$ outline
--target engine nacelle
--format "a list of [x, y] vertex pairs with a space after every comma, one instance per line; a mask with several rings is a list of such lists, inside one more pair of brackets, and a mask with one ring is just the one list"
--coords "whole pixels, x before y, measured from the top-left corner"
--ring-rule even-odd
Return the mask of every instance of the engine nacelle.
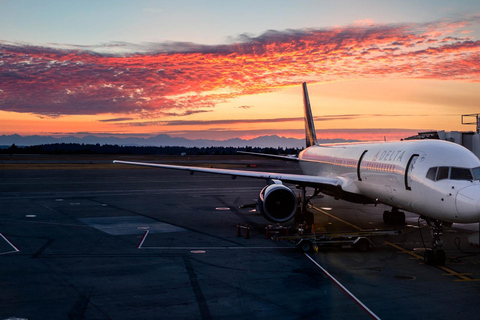
[[294, 192], [289, 188], [281, 184], [272, 184], [263, 188], [259, 195], [257, 207], [264, 217], [269, 221], [277, 223], [282, 223], [288, 221], [293, 217], [297, 210], [297, 199]]

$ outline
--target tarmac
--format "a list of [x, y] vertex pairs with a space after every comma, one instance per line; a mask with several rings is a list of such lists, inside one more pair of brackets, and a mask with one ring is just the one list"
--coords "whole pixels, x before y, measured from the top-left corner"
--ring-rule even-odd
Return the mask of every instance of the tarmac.
[[[324, 248], [306, 255], [288, 241], [275, 241], [265, 237], [266, 220], [252, 208], [240, 208], [241, 205], [254, 203], [266, 181], [214, 175], [112, 164], [110, 156], [12, 156], [0, 156], [0, 319], [327, 319], [477, 319], [480, 311], [480, 247], [469, 245], [468, 236], [478, 231], [478, 224], [456, 225], [443, 231], [447, 262], [443, 268], [430, 266], [423, 263], [424, 242], [430, 243], [430, 229], [414, 214], [406, 212], [407, 224], [401, 227], [402, 234], [375, 240], [375, 247], [365, 253], [349, 248]], [[345, 232], [366, 229], [392, 229], [383, 224], [382, 216], [385, 206], [359, 205], [320, 196], [311, 202], [316, 232]], [[299, 172], [296, 164], [245, 156], [191, 157], [123, 157], [118, 160], [149, 161], [280, 172]], [[237, 226], [249, 226], [249, 238], [245, 229]]]

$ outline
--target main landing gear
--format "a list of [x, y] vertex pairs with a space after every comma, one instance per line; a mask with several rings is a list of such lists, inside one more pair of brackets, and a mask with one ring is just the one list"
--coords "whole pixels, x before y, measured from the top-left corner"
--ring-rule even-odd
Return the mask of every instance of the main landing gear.
[[384, 211], [383, 215], [383, 219], [385, 224], [394, 225], [405, 225], [405, 213], [398, 210], [400, 209], [394, 207], [393, 206], [392, 211]]
[[444, 222], [427, 218], [422, 217], [427, 223], [430, 227], [432, 236], [432, 248], [427, 248], [424, 255], [424, 259], [426, 264], [436, 266], [441, 266], [445, 265], [446, 259], [446, 255], [443, 249], [443, 243], [440, 237], [443, 235], [443, 226]]
[[312, 225], [314, 224], [314, 216], [312, 212], [308, 211], [308, 204], [312, 198], [316, 196], [320, 193], [320, 189], [315, 189], [315, 191], [313, 195], [309, 197], [306, 196], [306, 187], [304, 186], [297, 186], [298, 189], [301, 189], [301, 198], [299, 202], [300, 202], [301, 206], [297, 211], [294, 217], [295, 223], [297, 225], [301, 224], [305, 224], [306, 230], [310, 230]]

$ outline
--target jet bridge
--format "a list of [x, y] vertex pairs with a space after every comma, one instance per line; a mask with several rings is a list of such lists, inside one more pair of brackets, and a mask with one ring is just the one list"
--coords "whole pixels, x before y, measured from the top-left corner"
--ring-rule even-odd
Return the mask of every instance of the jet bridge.
[[463, 146], [473, 152], [476, 156], [480, 158], [480, 113], [475, 114], [469, 114], [461, 115], [461, 125], [475, 125], [476, 129], [475, 131], [447, 131], [443, 130], [437, 131], [419, 132], [418, 135], [413, 136], [405, 138], [404, 140], [411, 140], [434, 139], [444, 140], [456, 143]]

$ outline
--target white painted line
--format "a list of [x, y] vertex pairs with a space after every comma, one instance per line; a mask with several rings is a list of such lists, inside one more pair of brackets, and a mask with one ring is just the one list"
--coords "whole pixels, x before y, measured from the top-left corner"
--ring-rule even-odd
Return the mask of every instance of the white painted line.
[[306, 253], [303, 254], [312, 262], [329, 278], [338, 286], [359, 305], [373, 318], [379, 320], [381, 319], [375, 314], [365, 305], [357, 298], [345, 287], [337, 280], [326, 270], [312, 258]]
[[0, 232], [0, 236], [15, 250], [13, 251], [2, 253], [0, 253], [0, 255], [11, 253], [19, 252], [20, 250], [16, 247], [1, 233]]
[[143, 243], [145, 242], [146, 238], [149, 233], [149, 230], [146, 230], [138, 246], [137, 245], [137, 249], [141, 249], [164, 250], [184, 250], [197, 251], [192, 253], [199, 253], [200, 251], [211, 250], [236, 250], [241, 249], [245, 250], [258, 249], [293, 249], [297, 250], [296, 248], [290, 247], [143, 247]]
[[19, 252], [20, 251], [11, 251], [7, 252], [4, 252], [0, 253], [0, 255], [6, 255], [7, 254]]
[[283, 249], [283, 250], [287, 249], [298, 250], [297, 248], [289, 247], [237, 247], [231, 246], [233, 247], [224, 246], [226, 247], [138, 247], [138, 249], [144, 249], [165, 250], [244, 250], [261, 249], [265, 250], [266, 249]]
[[141, 240], [141, 241], [137, 247], [137, 249], [141, 249], [144, 242], [149, 232], [149, 230], [146, 230], [144, 235]]

